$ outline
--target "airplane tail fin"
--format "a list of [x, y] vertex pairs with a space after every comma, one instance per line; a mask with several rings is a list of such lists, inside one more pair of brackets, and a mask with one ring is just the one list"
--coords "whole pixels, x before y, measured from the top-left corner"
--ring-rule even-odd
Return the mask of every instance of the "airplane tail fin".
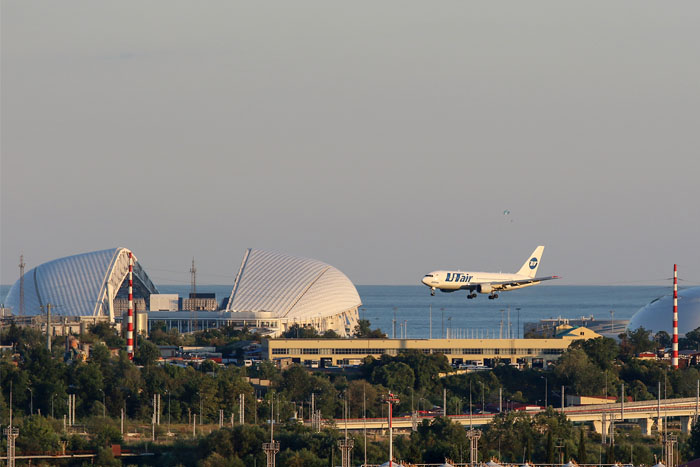
[[538, 246], [528, 258], [520, 269], [516, 274], [533, 278], [535, 277], [539, 266], [541, 261], [542, 253], [543, 255], [544, 246]]

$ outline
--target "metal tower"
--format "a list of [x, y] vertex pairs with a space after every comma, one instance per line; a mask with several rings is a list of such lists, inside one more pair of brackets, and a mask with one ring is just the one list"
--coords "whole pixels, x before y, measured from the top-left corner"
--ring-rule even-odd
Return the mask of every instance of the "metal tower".
[[196, 331], [198, 327], [197, 323], [197, 319], [196, 294], [196, 270], [194, 257], [193, 257], [190, 271], [191, 277], [191, 294], [190, 305], [193, 312], [192, 316], [193, 318], [193, 330]]
[[23, 259], [23, 255], [20, 255], [20, 261], [19, 265], [20, 271], [20, 286], [19, 309], [19, 316], [22, 317], [24, 316], [25, 307], [24, 298], [24, 272], [26, 264], [25, 264]]
[[271, 399], [270, 432], [270, 443], [263, 443], [262, 447], [266, 455], [267, 461], [267, 467], [275, 467], [275, 458], [276, 454], [280, 449], [280, 443], [275, 441], [274, 440], [274, 396]]
[[348, 437], [347, 422], [348, 416], [347, 395], [346, 393], [344, 404], [345, 433], [344, 439], [338, 440], [338, 445], [341, 451], [341, 467], [351, 467], [351, 452], [354, 446], [354, 439]]
[[12, 426], [12, 383], [11, 383], [9, 403], [9, 424], [3, 431], [7, 438], [7, 467], [15, 467], [15, 441], [19, 434], [19, 429]]

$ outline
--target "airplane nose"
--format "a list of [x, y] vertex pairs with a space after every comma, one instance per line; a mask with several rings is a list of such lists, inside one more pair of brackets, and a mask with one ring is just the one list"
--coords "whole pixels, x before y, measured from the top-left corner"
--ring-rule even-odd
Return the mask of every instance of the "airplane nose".
[[422, 283], [424, 283], [426, 285], [430, 285], [429, 283], [429, 279], [431, 278], [425, 277], [422, 279]]

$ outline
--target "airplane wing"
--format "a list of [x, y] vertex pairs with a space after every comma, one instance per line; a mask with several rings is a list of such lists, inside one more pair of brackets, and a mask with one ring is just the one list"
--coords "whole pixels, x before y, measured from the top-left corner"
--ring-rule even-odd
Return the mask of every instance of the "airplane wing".
[[526, 285], [527, 284], [535, 284], [544, 281], [548, 280], [559, 279], [561, 276], [554, 276], [538, 277], [518, 280], [502, 281], [498, 282], [496, 281], [491, 283], [494, 288], [508, 289], [508, 288]]

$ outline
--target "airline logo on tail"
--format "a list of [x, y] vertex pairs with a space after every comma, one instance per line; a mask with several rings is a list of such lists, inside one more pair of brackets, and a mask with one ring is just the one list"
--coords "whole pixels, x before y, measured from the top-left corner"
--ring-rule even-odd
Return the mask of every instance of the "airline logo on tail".
[[538, 259], [536, 257], [532, 257], [529, 263], [529, 267], [530, 269], [534, 269], [537, 267], [538, 263]]

